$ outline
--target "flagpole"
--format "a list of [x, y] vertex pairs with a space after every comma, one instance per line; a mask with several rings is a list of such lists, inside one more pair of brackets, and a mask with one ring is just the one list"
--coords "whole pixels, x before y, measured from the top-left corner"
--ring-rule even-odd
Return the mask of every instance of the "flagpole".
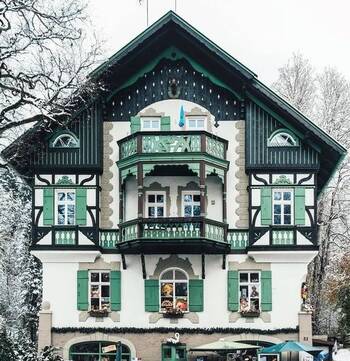
[[148, 0], [146, 0], [146, 6], [147, 20], [147, 28], [149, 25], [149, 11]]
[[177, 0], [175, 0], [175, 14], [177, 11]]

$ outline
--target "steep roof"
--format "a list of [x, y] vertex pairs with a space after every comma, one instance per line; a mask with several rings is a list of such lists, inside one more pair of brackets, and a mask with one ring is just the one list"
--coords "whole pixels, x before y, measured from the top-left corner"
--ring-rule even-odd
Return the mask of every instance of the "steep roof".
[[[289, 125], [298, 132], [299, 137], [308, 144], [316, 147], [321, 153], [321, 164], [319, 178], [319, 184], [321, 188], [328, 182], [332, 174], [345, 155], [346, 149], [287, 102], [258, 80], [257, 75], [202, 34], [174, 12], [170, 11], [89, 74], [89, 77], [96, 80], [101, 80], [106, 83], [110, 93], [130, 84], [132, 77], [136, 81], [135, 74], [142, 71], [146, 64], [154, 64], [156, 58], [163, 55], [170, 46], [175, 47], [190, 60], [192, 64], [197, 65], [202, 69], [210, 69], [210, 76], [232, 90], [242, 99], [248, 98], [263, 105], [276, 119]], [[3, 152], [5, 156], [9, 154], [9, 148]], [[28, 136], [34, 132], [29, 131], [24, 137]], [[104, 94], [103, 97], [108, 98], [108, 94]]]

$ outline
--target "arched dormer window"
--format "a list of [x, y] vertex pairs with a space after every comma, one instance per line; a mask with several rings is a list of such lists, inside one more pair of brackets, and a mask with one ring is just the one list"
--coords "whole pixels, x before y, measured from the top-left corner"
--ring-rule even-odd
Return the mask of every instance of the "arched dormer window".
[[79, 146], [79, 142], [78, 138], [72, 133], [67, 131], [66, 132], [62, 132], [58, 134], [53, 135], [53, 136], [50, 141], [49, 146], [50, 144], [50, 148], [78, 148]]
[[161, 312], [168, 312], [172, 310], [180, 310], [184, 312], [188, 311], [188, 278], [187, 274], [183, 271], [176, 268], [171, 268], [173, 269], [168, 269], [163, 272], [160, 277], [160, 298]]
[[267, 145], [270, 147], [292, 147], [297, 146], [299, 145], [299, 141], [298, 139], [292, 132], [287, 129], [279, 129], [274, 132], [271, 135], [268, 140]]

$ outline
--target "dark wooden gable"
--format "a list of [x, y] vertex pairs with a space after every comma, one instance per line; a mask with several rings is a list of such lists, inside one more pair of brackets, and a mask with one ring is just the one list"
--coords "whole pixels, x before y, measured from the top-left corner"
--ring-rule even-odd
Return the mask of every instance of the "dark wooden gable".
[[257, 104], [250, 100], [247, 100], [246, 109], [246, 165], [247, 169], [276, 169], [280, 170], [307, 169], [318, 169], [320, 163], [318, 151], [304, 142], [295, 135], [299, 141], [298, 146], [288, 147], [268, 147], [268, 138], [278, 129], [285, 129], [286, 126]]
[[[195, 69], [191, 65], [187, 60], [182, 58], [177, 60], [163, 59], [150, 71], [140, 74], [140, 77], [131, 85], [117, 92], [108, 101], [106, 105], [107, 112], [105, 118], [109, 121], [126, 121], [150, 104], [163, 100], [170, 99], [180, 99], [190, 101], [199, 104], [211, 112], [219, 120], [235, 120], [244, 118], [244, 102], [239, 100], [230, 90], [219, 86], [214, 83], [209, 79], [208, 75]], [[174, 88], [175, 94], [172, 94], [171, 90], [172, 84], [175, 84]]]
[[[65, 127], [53, 131], [42, 138], [39, 147], [31, 154], [30, 161], [30, 166], [37, 171], [56, 171], [63, 168], [66, 171], [79, 169], [94, 170], [98, 170], [101, 166], [102, 148], [101, 150], [102, 136], [101, 129], [102, 125], [101, 106], [95, 103], [88, 108], [84, 110], [78, 115]], [[50, 140], [55, 136], [56, 132], [63, 132], [67, 130], [71, 132], [79, 139], [79, 148], [50, 148]]]

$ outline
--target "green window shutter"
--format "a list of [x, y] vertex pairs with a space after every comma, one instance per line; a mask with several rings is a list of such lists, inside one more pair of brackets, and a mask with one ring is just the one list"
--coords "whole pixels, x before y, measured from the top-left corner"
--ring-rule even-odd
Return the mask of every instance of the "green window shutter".
[[139, 116], [135, 116], [130, 118], [130, 124], [131, 134], [141, 130], [141, 120]]
[[191, 279], [193, 280], [189, 280], [189, 311], [194, 312], [199, 312], [203, 311], [203, 279]]
[[294, 203], [295, 221], [295, 225], [304, 225], [305, 223], [305, 188], [303, 187], [296, 187], [294, 193]]
[[43, 224], [46, 225], [53, 225], [54, 223], [54, 189], [52, 188], [44, 188], [43, 193]]
[[111, 295], [111, 310], [114, 311], [120, 311], [121, 309], [121, 272], [119, 271], [111, 271], [110, 274]]
[[261, 271], [261, 310], [264, 311], [272, 311], [272, 276], [271, 271]]
[[159, 282], [158, 280], [148, 279], [150, 280], [145, 280], [145, 311], [150, 312], [159, 312]]
[[76, 224], [79, 225], [86, 225], [87, 207], [87, 192], [86, 188], [77, 188], [76, 191]]
[[228, 310], [235, 312], [238, 312], [239, 306], [239, 296], [238, 271], [228, 271], [228, 291], [227, 295], [228, 299]]
[[171, 129], [171, 120], [170, 116], [164, 116], [162, 117], [161, 118], [161, 131], [170, 131]]
[[265, 188], [261, 188], [261, 224], [264, 225], [271, 225], [272, 223], [272, 189], [269, 187], [263, 187]]
[[88, 309], [88, 270], [80, 270], [78, 271], [77, 272], [77, 308], [78, 310], [87, 311]]

